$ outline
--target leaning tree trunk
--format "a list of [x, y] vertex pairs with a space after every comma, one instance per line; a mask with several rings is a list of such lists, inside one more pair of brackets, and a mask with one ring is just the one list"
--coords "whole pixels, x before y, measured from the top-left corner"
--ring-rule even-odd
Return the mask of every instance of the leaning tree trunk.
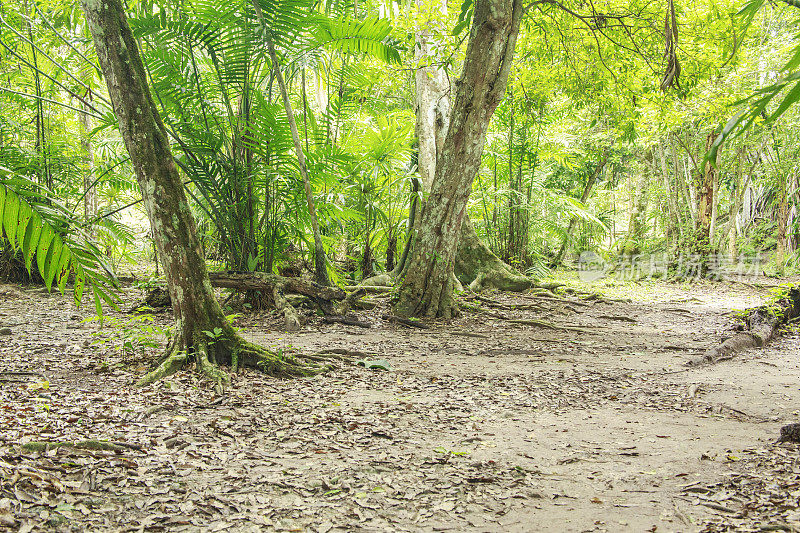
[[[418, 141], [418, 170], [421, 177], [423, 193], [430, 192], [450, 124], [451, 106], [451, 89], [448, 75], [443, 67], [423, 64], [431, 56], [431, 49], [437, 47], [426, 24], [418, 29], [416, 40], [416, 59], [419, 63], [415, 75], [416, 103], [416, 133]], [[465, 212], [456, 253], [455, 274], [460, 283], [474, 290], [489, 288], [511, 291], [521, 291], [530, 288], [532, 282], [526, 277], [519, 274], [495, 255], [478, 236]], [[415, 231], [420, 227], [423, 210], [417, 206], [414, 210], [415, 218], [412, 224]], [[400, 274], [407, 266], [405, 254], [392, 275]], [[439, 6], [441, 15], [447, 13], [446, 1]]]
[[217, 364], [230, 364], [235, 370], [238, 365], [256, 367], [275, 373], [306, 374], [317, 370], [292, 359], [288, 360], [244, 340], [235, 333], [214, 296], [197, 236], [195, 222], [188, 204], [181, 179], [171, 153], [166, 130], [151, 96], [138, 46], [128, 24], [121, 0], [82, 0], [82, 4], [117, 118], [121, 134], [133, 164], [160, 258], [167, 280], [176, 323], [175, 334], [159, 366], [139, 381], [142, 386], [175, 372], [192, 357], [200, 371], [212, 379], [221, 387], [228, 379], [227, 374], [218, 368]]
[[[287, 89], [280, 67], [273, 41], [270, 35], [271, 29], [266, 28], [266, 42], [275, 77], [279, 86], [285, 111], [290, 128], [299, 168], [302, 178], [312, 228], [314, 244], [315, 278], [317, 283], [324, 285], [330, 285], [327, 269], [327, 260], [321, 236], [313, 192], [302, 146]], [[258, 16], [262, 23], [265, 24], [260, 5], [257, 0], [253, 0], [253, 5]]]
[[394, 312], [406, 316], [451, 317], [458, 312], [453, 293], [455, 282], [454, 265], [460, 234], [472, 183], [479, 168], [488, 125], [495, 110], [504, 95], [523, 9], [522, 0], [477, 0], [474, 5], [473, 22], [461, 77], [456, 83], [456, 94], [446, 137], [439, 155], [430, 194], [424, 205], [418, 233], [406, 275], [399, 289]]

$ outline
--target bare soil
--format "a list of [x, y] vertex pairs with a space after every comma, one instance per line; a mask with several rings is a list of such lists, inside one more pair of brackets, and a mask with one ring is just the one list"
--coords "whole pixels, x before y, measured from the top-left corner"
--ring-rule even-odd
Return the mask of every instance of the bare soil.
[[[124, 355], [119, 348], [126, 335], [118, 325], [81, 322], [92, 310], [74, 308], [71, 296], [49, 295], [36, 288], [0, 285], [0, 327], [11, 327], [11, 335], [0, 336], [0, 531], [164, 531], [748, 531], [800, 529], [800, 467], [797, 444], [773, 444], [782, 425], [800, 419], [800, 337], [791, 331], [769, 346], [711, 366], [688, 368], [684, 363], [731, 333], [732, 311], [762, 304], [770, 295], [764, 288], [726, 283], [687, 286], [652, 282], [605, 288], [607, 299], [567, 303], [524, 295], [488, 294], [498, 304], [475, 302], [491, 312], [470, 312], [424, 331], [382, 321], [385, 303], [359, 317], [374, 324], [371, 330], [326, 323], [311, 315], [305, 330], [292, 334], [280, 333], [282, 318], [266, 314], [248, 314], [237, 320], [247, 338], [279, 349], [312, 352], [335, 349], [351, 354], [334, 370], [316, 378], [279, 380], [248, 370], [233, 377], [232, 385], [222, 397], [190, 370], [142, 390], [132, 386], [158, 351]], [[19, 445], [32, 441], [79, 441], [83, 439], [109, 440], [123, 446], [116, 451], [63, 447], [31, 452]], [[510, 322], [499, 317], [542, 320], [580, 329], [562, 330]], [[361, 358], [388, 360], [392, 370], [368, 370], [355, 362]], [[131, 302], [144, 294], [131, 288], [126, 295]], [[162, 313], [154, 323], [168, 326], [170, 317]], [[111, 318], [127, 322], [131, 315], [111, 314]]]

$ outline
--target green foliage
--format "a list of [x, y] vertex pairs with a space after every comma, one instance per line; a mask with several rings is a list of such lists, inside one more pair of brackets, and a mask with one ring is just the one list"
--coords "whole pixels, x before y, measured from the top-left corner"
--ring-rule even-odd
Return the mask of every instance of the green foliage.
[[91, 290], [97, 313], [102, 314], [103, 303], [115, 308], [119, 299], [116, 293], [117, 285], [116, 278], [104, 259], [104, 253], [77, 228], [71, 213], [57, 203], [49, 199], [41, 188], [32, 182], [0, 167], [0, 210], [3, 236], [13, 250], [21, 252], [26, 268], [30, 273], [35, 264], [49, 291], [55, 286], [63, 293], [72, 273], [73, 277], [73, 294], [76, 305], [80, 305], [86, 286]]
[[[785, 114], [790, 107], [800, 100], [800, 44], [794, 46], [791, 56], [781, 70], [782, 77], [776, 82], [760, 88], [750, 95], [732, 104], [742, 109], [728, 120], [706, 156], [708, 161], [715, 161], [718, 152], [722, 144], [734, 134], [739, 135], [750, 129], [761, 119], [767, 124], [772, 124]], [[757, 13], [766, 4], [765, 0], [749, 0], [738, 14], [743, 17], [743, 28], [745, 32], [752, 23]], [[770, 104], [780, 96], [781, 99], [776, 108], [770, 109]], [[794, 7], [799, 7], [791, 2], [786, 2]]]
[[93, 332], [93, 345], [110, 348], [116, 351], [124, 358], [136, 356], [144, 356], [147, 350], [158, 349], [171, 338], [172, 332], [171, 327], [163, 327], [156, 324], [154, 315], [147, 313], [143, 313], [127, 318], [123, 318], [104, 316], [97, 316], [85, 319], [83, 323], [99, 322], [102, 328], [97, 331]]

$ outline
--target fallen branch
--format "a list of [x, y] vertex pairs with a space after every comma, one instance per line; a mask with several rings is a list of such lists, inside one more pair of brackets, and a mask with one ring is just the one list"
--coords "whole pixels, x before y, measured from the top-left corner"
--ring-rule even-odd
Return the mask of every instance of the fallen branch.
[[747, 315], [745, 326], [746, 330], [736, 334], [719, 345], [709, 349], [700, 357], [688, 361], [687, 365], [693, 365], [708, 364], [731, 358], [735, 354], [747, 349], [765, 346], [774, 337], [779, 327], [800, 314], [800, 288], [791, 288], [786, 297], [780, 299], [774, 303], [752, 309]]
[[98, 451], [108, 451], [121, 452], [124, 448], [133, 449], [139, 451], [144, 450], [141, 446], [133, 444], [121, 442], [112, 442], [89, 439], [91, 440], [73, 441], [33, 441], [21, 445], [22, 450], [30, 452], [41, 452], [57, 448], [65, 447]]
[[542, 327], [550, 329], [585, 333], [600, 334], [587, 328], [574, 326], [564, 326], [551, 323], [543, 320], [531, 319], [508, 319], [508, 322], [524, 325], [528, 325]]
[[323, 322], [328, 323], [340, 323], [346, 325], [350, 325], [369, 329], [373, 326], [368, 322], [362, 321], [357, 318], [353, 317], [345, 316], [337, 316], [327, 316], [323, 317]]

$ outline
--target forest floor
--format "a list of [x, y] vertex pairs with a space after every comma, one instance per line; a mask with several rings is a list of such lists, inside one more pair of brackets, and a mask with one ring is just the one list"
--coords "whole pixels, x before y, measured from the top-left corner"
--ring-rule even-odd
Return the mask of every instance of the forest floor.
[[[243, 315], [238, 321], [246, 337], [269, 346], [313, 352], [335, 348], [389, 361], [392, 370], [369, 370], [350, 362], [316, 378], [279, 380], [249, 370], [237, 375], [223, 396], [188, 370], [143, 390], [132, 386], [148, 365], [148, 357], [122, 355], [119, 344], [140, 334], [128, 315], [113, 313], [102, 331], [96, 322], [81, 322], [91, 308], [74, 309], [71, 296], [49, 295], [38, 288], [0, 285], [0, 326], [10, 327], [12, 334], [0, 337], [0, 530], [129, 531], [668, 531], [721, 531], [800, 530], [800, 467], [797, 444], [774, 444], [782, 424], [800, 420], [800, 336], [790, 332], [772, 344], [711, 366], [687, 368], [684, 363], [730, 334], [733, 310], [755, 306], [770, 298], [766, 288], [729, 282], [685, 285], [656, 282], [603, 285], [605, 299], [570, 303], [511, 294], [486, 294], [506, 307], [490, 314], [473, 312], [423, 331], [381, 321], [381, 309], [359, 314], [375, 326], [370, 329], [323, 323], [314, 316], [300, 333], [280, 333], [281, 320], [268, 313]], [[68, 447], [31, 451], [19, 445], [32, 441], [75, 441], [97, 439], [121, 443], [117, 451]], [[510, 322], [500, 317], [538, 319], [581, 329], [561, 330]], [[128, 304], [142, 297], [142, 290], [127, 290]], [[155, 324], [170, 325], [169, 314], [156, 315]]]

